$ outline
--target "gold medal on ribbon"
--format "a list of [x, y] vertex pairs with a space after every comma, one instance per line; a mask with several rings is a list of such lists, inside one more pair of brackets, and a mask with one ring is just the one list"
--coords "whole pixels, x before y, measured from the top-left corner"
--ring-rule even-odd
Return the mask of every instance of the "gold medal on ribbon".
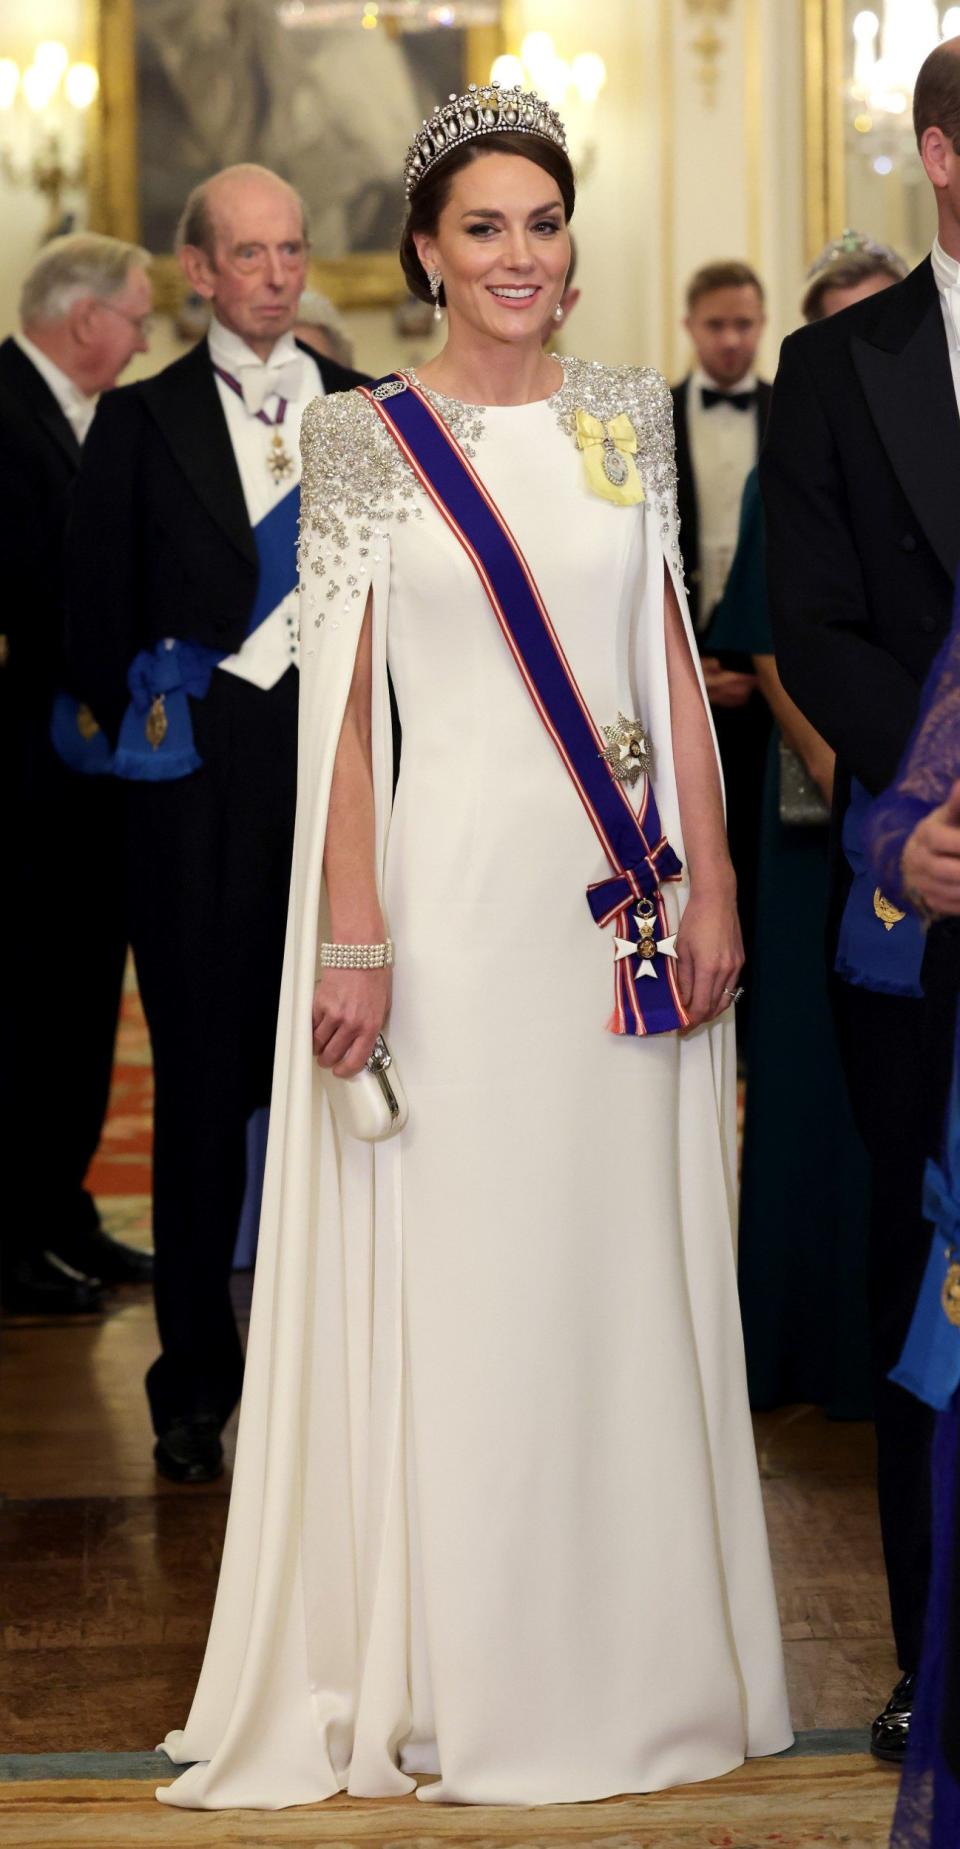
[[156, 751], [162, 743], [168, 731], [168, 721], [166, 713], [164, 696], [160, 694], [153, 701], [147, 716], [145, 724], [145, 736], [152, 749]]
[[634, 427], [627, 414], [619, 414], [605, 424], [585, 410], [576, 409], [576, 437], [578, 446], [583, 453], [587, 484], [592, 492], [616, 505], [628, 506], [640, 504], [645, 500], [644, 490], [638, 474], [635, 460], [638, 444]]
[[279, 484], [293, 474], [294, 462], [285, 445], [278, 428], [275, 427], [267, 457], [267, 467], [274, 481]]
[[948, 1268], [941, 1295], [942, 1306], [949, 1322], [954, 1326], [960, 1328], [960, 1262], [954, 1260]]

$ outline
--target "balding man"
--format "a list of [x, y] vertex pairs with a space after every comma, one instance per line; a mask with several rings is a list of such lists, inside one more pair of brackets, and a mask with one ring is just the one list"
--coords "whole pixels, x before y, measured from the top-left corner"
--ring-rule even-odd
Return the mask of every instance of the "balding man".
[[152, 1043], [155, 1074], [154, 1227], [157, 1314], [162, 1352], [146, 1378], [160, 1471], [177, 1482], [206, 1482], [222, 1469], [220, 1432], [239, 1395], [243, 1362], [229, 1290], [232, 1254], [244, 1191], [246, 1123], [269, 1099], [295, 808], [297, 698], [296, 535], [301, 414], [316, 394], [348, 389], [362, 376], [309, 352], [291, 337], [309, 257], [303, 204], [291, 188], [265, 169], [243, 165], [218, 174], [190, 195], [177, 233], [179, 259], [190, 286], [213, 306], [209, 338], [154, 378], [123, 389], [102, 405], [91, 433], [74, 508], [69, 653], [76, 682], [117, 749], [117, 771], [128, 779], [131, 938]]
[[939, 231], [930, 255], [900, 284], [791, 335], [783, 345], [760, 472], [767, 514], [770, 601], [780, 675], [789, 694], [835, 751], [832, 932], [838, 1023], [851, 1100], [873, 1167], [870, 1278], [880, 1512], [895, 1637], [902, 1677], [873, 1728], [873, 1750], [879, 1757], [899, 1761], [906, 1751], [927, 1597], [930, 1551], [929, 1446], [932, 1412], [888, 1377], [902, 1349], [928, 1255], [931, 1233], [923, 1218], [923, 1178], [927, 1156], [939, 1155], [953, 1058], [960, 964], [957, 922], [934, 923], [925, 938], [917, 918], [885, 907], [862, 857], [863, 815], [872, 797], [892, 781], [916, 720], [921, 686], [950, 627], [960, 547], [960, 38], [934, 50], [916, 78], [914, 120], [920, 155], [936, 198]]
[[[63, 685], [63, 545], [68, 501], [99, 394], [109, 389], [135, 353], [146, 351], [151, 297], [146, 251], [114, 239], [83, 233], [53, 240], [36, 258], [22, 286], [21, 332], [0, 344], [0, 534], [5, 590], [0, 647], [0, 728], [7, 839], [0, 1173], [0, 1282], [5, 1309], [15, 1312], [85, 1312], [100, 1303], [95, 1281], [148, 1281], [151, 1259], [106, 1235], [83, 1180], [100, 1135], [107, 1100], [125, 951], [122, 806], [109, 774], [109, 746]], [[37, 1133], [43, 1136], [43, 1160], [36, 1162]]]

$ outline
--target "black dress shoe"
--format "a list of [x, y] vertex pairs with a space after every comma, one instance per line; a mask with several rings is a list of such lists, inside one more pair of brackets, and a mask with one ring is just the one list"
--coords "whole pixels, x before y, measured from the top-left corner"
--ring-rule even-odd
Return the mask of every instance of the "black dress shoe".
[[202, 1414], [173, 1420], [158, 1436], [153, 1452], [158, 1472], [173, 1482], [195, 1484], [213, 1481], [222, 1474], [224, 1465], [219, 1422], [215, 1415]]
[[44, 1253], [37, 1256], [16, 1260], [5, 1269], [2, 1284], [2, 1302], [4, 1310], [12, 1314], [88, 1314], [98, 1312], [102, 1307], [103, 1301], [99, 1278], [84, 1276], [52, 1255]]
[[98, 1224], [64, 1232], [54, 1240], [53, 1249], [57, 1257], [79, 1270], [110, 1284], [150, 1283], [154, 1277], [153, 1255], [124, 1244], [107, 1234]]
[[878, 1759], [902, 1765], [907, 1750], [914, 1695], [915, 1679], [914, 1674], [905, 1674], [897, 1684], [886, 1706], [871, 1726], [871, 1751]]

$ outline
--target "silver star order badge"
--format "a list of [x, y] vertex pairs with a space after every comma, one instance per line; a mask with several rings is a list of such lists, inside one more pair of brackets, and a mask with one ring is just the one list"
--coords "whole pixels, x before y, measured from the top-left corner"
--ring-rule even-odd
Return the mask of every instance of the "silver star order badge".
[[658, 954], [676, 959], [676, 934], [671, 935], [661, 940], [656, 939], [655, 908], [648, 899], [638, 905], [635, 912], [639, 933], [639, 941], [614, 937], [615, 963], [629, 956], [636, 956], [639, 960], [639, 967], [635, 974], [657, 978], [655, 961]]
[[267, 455], [267, 468], [273, 479], [278, 484], [293, 474], [294, 460], [287, 450], [279, 431], [275, 429]]
[[615, 780], [633, 786], [643, 774], [650, 774], [653, 764], [649, 739], [645, 728], [640, 721], [627, 719], [621, 712], [618, 716], [616, 724], [602, 728], [607, 745], [601, 756], [608, 765]]

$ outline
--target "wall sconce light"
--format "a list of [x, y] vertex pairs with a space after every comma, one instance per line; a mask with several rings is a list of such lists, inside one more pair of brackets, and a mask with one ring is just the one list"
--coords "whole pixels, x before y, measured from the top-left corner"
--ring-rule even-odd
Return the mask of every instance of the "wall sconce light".
[[86, 170], [83, 119], [99, 93], [99, 75], [94, 66], [84, 61], [71, 62], [66, 45], [52, 40], [37, 44], [31, 63], [22, 70], [13, 58], [0, 58], [0, 168], [12, 184], [30, 186], [44, 197], [49, 208], [44, 238], [54, 235], [64, 226], [63, 194], [84, 184]]

